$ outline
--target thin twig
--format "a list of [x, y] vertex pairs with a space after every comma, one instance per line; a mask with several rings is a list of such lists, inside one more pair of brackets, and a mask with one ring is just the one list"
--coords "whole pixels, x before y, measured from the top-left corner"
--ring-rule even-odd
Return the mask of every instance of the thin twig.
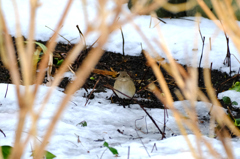
[[211, 41], [211, 37], [209, 37], [210, 50], [212, 50]]
[[202, 50], [199, 64], [199, 68], [200, 68], [203, 55], [203, 53], [205, 42], [205, 35], [202, 40], [203, 45], [202, 46]]
[[146, 148], [139, 135], [137, 131], [138, 130], [135, 130], [143, 146], [149, 157], [150, 159], [151, 157]]
[[157, 18], [157, 19], [165, 24], [167, 24], [167, 23], [158, 17]]
[[82, 35], [84, 42], [86, 47], [86, 43], [85, 38], [78, 25], [76, 25], [77, 28], [80, 34], [80, 39]]
[[229, 54], [233, 56], [234, 56], [236, 60], [240, 63], [240, 62], [237, 57], [233, 54]]
[[151, 28], [152, 18], [152, 16], [150, 16], [150, 19], [149, 28]]
[[100, 158], [101, 159], [102, 159], [103, 155], [107, 149], [107, 147], [103, 152]]
[[151, 153], [153, 152], [155, 146], [156, 152], [157, 150], [156, 143], [154, 143]]
[[201, 33], [200, 26], [198, 23], [199, 31], [199, 33], [201, 37], [202, 41], [202, 50], [200, 58], [198, 71], [199, 73], [198, 81], [200, 81], [200, 68], [202, 60], [204, 48], [205, 42], [205, 36], [203, 37]]
[[128, 146], [128, 159], [129, 159], [130, 155], [130, 146]]
[[227, 53], [224, 61], [224, 65], [225, 63], [229, 66], [227, 67], [230, 67], [230, 77], [231, 75], [231, 55], [229, 47], [229, 39], [226, 35], [225, 33], [225, 35], [227, 43]]
[[5, 133], [0, 129], [0, 133], [1, 131], [4, 136], [5, 137], [6, 137]]
[[101, 75], [95, 84], [91, 92], [90, 93], [90, 94], [85, 104], [85, 107], [88, 102], [90, 98], [94, 91], [94, 90], [99, 82], [101, 78]]
[[183, 17], [179, 17], [175, 19], [180, 19], [190, 21], [196, 22], [196, 21], [191, 19], [187, 19]]
[[99, 39], [99, 38], [89, 47], [89, 48], [93, 47], [95, 44]]
[[229, 38], [228, 38], [224, 28], [221, 21], [220, 20], [221, 26], [222, 24], [223, 29], [227, 44], [227, 53], [225, 58], [223, 64], [227, 64], [228, 67], [230, 67], [230, 77], [231, 75], [231, 55], [229, 47]]
[[146, 110], [136, 99], [132, 98], [129, 96], [113, 88], [112, 86], [108, 85], [103, 85], [106, 87], [115, 91], [112, 92], [116, 91], [129, 98], [129, 99], [133, 99], [138, 105], [139, 103], [139, 105], [142, 109], [148, 116], [152, 121], [153, 123], [159, 131], [162, 136], [162, 139], [166, 138], [165, 135], [158, 126], [156, 122], [155, 121], [151, 116]]
[[[58, 33], [59, 36], [66, 40], [69, 44], [70, 46], [71, 44], [71, 42], [63, 36], [62, 35]], [[49, 27], [45, 25], [45, 27], [46, 27], [54, 32], [56, 32], [54, 30]]]
[[148, 130], [146, 117], [148, 116], [145, 116], [145, 122], [147, 133], [148, 135]]
[[165, 106], [164, 108], [164, 121], [163, 128], [163, 132], [165, 135], [166, 125], [166, 113], [168, 115], [166, 108]]
[[124, 47], [125, 43], [123, 32], [121, 27], [120, 27], [122, 38], [122, 52], [124, 57], [125, 55]]
[[[234, 116], [233, 116], [229, 107], [228, 105], [227, 108], [229, 114], [228, 114], [233, 121], [235, 120]], [[232, 107], [232, 106], [231, 105], [231, 107]]]
[[140, 119], [136, 119], [135, 122], [135, 128], [139, 131], [140, 131], [145, 134], [147, 134], [141, 130], [141, 129], [137, 127], [136, 123], [138, 120], [142, 120], [144, 117], [145, 116], [141, 117]]
[[8, 88], [9, 84], [7, 84], [6, 92], [4, 98], [6, 98], [8, 90]]

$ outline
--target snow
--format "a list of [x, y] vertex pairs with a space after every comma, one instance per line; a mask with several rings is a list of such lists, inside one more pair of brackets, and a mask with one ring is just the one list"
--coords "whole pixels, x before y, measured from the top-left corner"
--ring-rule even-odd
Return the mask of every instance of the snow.
[[[168, 24], [161, 23], [153, 17], [151, 28], [149, 28], [150, 20], [151, 20], [150, 16], [143, 15], [134, 17], [134, 22], [144, 34], [153, 47], [154, 47], [159, 55], [166, 57], [163, 51], [155, 44], [154, 39], [158, 39], [159, 43], [165, 40], [167, 45], [175, 59], [177, 59], [180, 64], [190, 64], [189, 58], [195, 57], [195, 51], [192, 50], [197, 48], [197, 59], [199, 59], [202, 51], [202, 44], [195, 17], [186, 17], [192, 21], [180, 19], [175, 19], [161, 18]], [[203, 59], [209, 56], [209, 62], [204, 66], [209, 67], [212, 62], [213, 63], [212, 68], [220, 70], [228, 73], [230, 68], [223, 64], [227, 51], [227, 46], [224, 32], [219, 30], [216, 26], [213, 21], [205, 18], [201, 18], [199, 26], [202, 34], [205, 38], [205, 51], [210, 49], [209, 38], [211, 38], [211, 45], [212, 49], [209, 53], [205, 52]], [[45, 26], [47, 26], [53, 29], [55, 28], [68, 1], [67, 0], [53, 1], [41, 0], [40, 2], [41, 6], [37, 9], [36, 18], [36, 30], [35, 39], [37, 40], [48, 41], [53, 32]], [[80, 38], [76, 25], [79, 25], [79, 27], [83, 33], [86, 31], [85, 17], [83, 12], [82, 1], [74, 1], [69, 12], [62, 28], [60, 34], [73, 43], [77, 43]], [[143, 49], [149, 51], [149, 54], [153, 52], [135, 29], [132, 24], [128, 23], [122, 26], [125, 42], [125, 53], [131, 55], [139, 55], [141, 52], [141, 43], [142, 45]], [[30, 16], [29, 14], [29, 4], [27, 0], [17, 0], [19, 15], [21, 23], [22, 33], [23, 36], [28, 37], [28, 28]], [[122, 52], [122, 36], [119, 28], [112, 33], [103, 49], [109, 51], [120, 53]], [[15, 15], [13, 11], [12, 1], [4, 1], [2, 7], [10, 34], [15, 35]], [[97, 6], [100, 5], [94, 0], [88, 0], [87, 2], [88, 20], [92, 26], [97, 27], [99, 22], [97, 18], [98, 14]], [[94, 32], [90, 36], [86, 37], [86, 41], [87, 45], [92, 45], [97, 39], [100, 33]], [[230, 39], [229, 47], [230, 45], [230, 52], [235, 55], [238, 60], [240, 56]], [[232, 55], [232, 70], [238, 73], [239, 63]], [[106, 6], [109, 12], [115, 5], [113, 1], [109, 0]], [[127, 7], [126, 3], [122, 7], [126, 14], [131, 14]], [[158, 33], [158, 29], [158, 25], [165, 39], [160, 39]], [[68, 43], [62, 37], [58, 37], [58, 42]], [[127, 17], [122, 14], [119, 17], [119, 21], [123, 20]], [[111, 16], [108, 18], [110, 23], [112, 18]], [[196, 40], [198, 45], [193, 45]], [[160, 23], [155, 27], [156, 23]]]
[[[94, 100], [90, 100], [85, 107], [86, 98], [84, 96], [86, 90], [80, 89], [74, 94], [58, 124], [48, 145], [47, 150], [55, 155], [60, 159], [69, 158], [102, 158], [114, 158], [113, 154], [102, 145], [105, 141], [118, 150], [120, 158], [128, 158], [128, 148], [130, 148], [130, 159], [149, 158], [149, 154], [152, 158], [161, 158], [168, 159], [181, 157], [189, 159], [194, 158], [186, 143], [184, 136], [181, 135], [171, 111], [168, 111], [167, 125], [166, 132], [167, 139], [161, 140], [161, 136], [155, 126], [138, 105], [132, 105], [124, 110], [121, 106], [112, 103], [107, 99], [112, 93], [109, 89], [104, 93], [96, 93]], [[202, 45], [196, 22], [182, 19], [174, 19], [162, 18], [167, 24], [159, 23], [164, 39], [160, 39], [158, 35], [158, 28], [153, 25], [149, 29], [150, 16], [143, 16], [134, 17], [134, 22], [142, 31], [150, 43], [156, 50], [159, 55], [166, 57], [162, 50], [155, 44], [154, 39], [158, 39], [161, 42], [165, 41], [173, 56], [179, 63], [184, 64], [193, 65], [188, 59], [194, 57], [197, 52], [197, 60], [200, 58]], [[0, 120], [0, 128], [7, 136], [6, 138], [1, 135], [0, 145], [13, 145], [18, 117], [18, 104], [14, 85], [9, 85], [9, 87], [6, 98], [4, 98], [7, 84], [0, 84]], [[223, 61], [226, 55], [226, 40], [223, 32], [217, 29], [213, 21], [201, 17], [200, 27], [202, 35], [206, 37], [205, 51], [209, 50], [209, 39], [211, 36], [212, 42], [212, 49], [208, 54], [204, 54], [204, 60], [209, 54], [209, 62], [201, 65], [209, 68], [211, 61], [213, 64], [212, 68], [227, 72], [229, 72], [229, 67], [223, 65]], [[45, 41], [49, 40], [53, 32], [46, 27], [55, 28], [66, 4], [67, 0], [50, 1], [44, 0], [40, 0], [41, 5], [37, 10], [35, 39]], [[75, 0], [65, 21], [60, 33], [62, 35], [73, 43], [79, 42], [79, 33], [75, 26], [78, 24], [83, 33], [86, 31], [85, 18], [83, 12], [82, 1]], [[129, 55], [139, 55], [141, 51], [141, 43], [144, 50], [152, 52], [146, 42], [139, 35], [132, 25], [127, 23], [122, 28], [125, 40], [125, 53]], [[44, 135], [49, 124], [59, 105], [65, 94], [59, 89], [54, 91], [38, 123], [38, 138], [41, 139]], [[17, 0], [19, 14], [23, 36], [28, 37], [29, 13], [29, 1], [25, 0]], [[2, 7], [9, 31], [11, 35], [15, 36], [15, 15], [12, 1], [2, 1]], [[209, 126], [203, 122], [198, 122], [202, 134], [207, 135], [203, 138], [212, 145], [217, 152], [226, 158], [226, 153], [218, 140], [211, 138], [211, 130]], [[122, 52], [122, 39], [120, 29], [112, 33], [103, 49], [117, 53]], [[93, 25], [97, 26], [99, 22], [96, 18], [98, 14], [96, 0], [88, 0], [86, 8], [89, 14], [87, 18]], [[208, 114], [211, 104], [202, 102], [196, 102], [196, 108], [199, 118], [209, 118]], [[147, 109], [162, 130], [163, 124], [164, 112], [160, 109]], [[45, 95], [49, 88], [45, 86], [40, 86], [34, 106], [35, 111], [39, 110]], [[234, 101], [240, 102], [239, 93], [232, 91], [227, 91], [218, 95], [220, 99], [224, 96], [228, 96]], [[231, 142], [235, 157], [240, 159], [239, 139]], [[179, 101], [174, 103], [175, 106], [179, 111], [183, 112], [184, 107], [189, 107], [189, 101]], [[93, 32], [86, 40], [87, 45], [91, 45], [98, 37], [99, 33]], [[239, 68], [239, 62], [234, 58], [232, 58], [232, 70], [237, 72]], [[30, 158], [32, 142], [30, 142], [23, 158]], [[238, 52], [230, 40], [230, 51], [239, 59]], [[209, 152], [205, 145], [201, 143], [204, 158], [209, 158]], [[187, 135], [196, 150], [196, 135]], [[31, 123], [31, 119], [29, 115], [25, 125], [24, 132], [28, 131]], [[107, 5], [109, 12], [115, 6], [114, 1], [109, 1]], [[82, 127], [78, 124], [83, 121], [87, 121], [87, 127]], [[127, 8], [127, 4], [123, 4], [123, 8], [127, 14], [131, 14]], [[121, 14], [119, 20], [125, 20], [125, 15]], [[67, 42], [59, 37], [57, 42]], [[186, 19], [196, 20], [193, 16]], [[21, 85], [21, 92], [26, 88]], [[152, 147], [156, 143], [157, 150]], [[196, 40], [199, 45], [193, 45]], [[78, 135], [81, 142], [78, 144]], [[109, 17], [109, 23], [113, 17]], [[191, 130], [187, 130], [189, 134], [191, 134]]]
[[[110, 146], [116, 148], [120, 154], [120, 158], [127, 158], [128, 152], [128, 147], [130, 147], [130, 154], [131, 158], [148, 158], [148, 153], [153, 157], [160, 157], [169, 158], [185, 156], [192, 159], [191, 153], [182, 135], [176, 136], [171, 136], [174, 134], [180, 134], [171, 111], [168, 111], [169, 115], [167, 119], [167, 124], [166, 133], [167, 139], [161, 140], [161, 136], [156, 128], [138, 105], [131, 105], [131, 108], [124, 109], [120, 106], [116, 104], [112, 104], [111, 101], [106, 99], [113, 93], [109, 90], [104, 93], [96, 93], [94, 100], [90, 100], [85, 107], [86, 98], [83, 96], [85, 92], [82, 88], [76, 92], [68, 105], [67, 109], [58, 123], [53, 136], [49, 142], [47, 150], [57, 156], [57, 158], [99, 158], [103, 153], [103, 158], [112, 158], [113, 156], [110, 151], [103, 147], [104, 141], [108, 142]], [[14, 85], [9, 85], [6, 98], [4, 98], [7, 84], [0, 84], [1, 91], [0, 96], [1, 105], [0, 108], [0, 118], [5, 121], [0, 123], [0, 127], [8, 137], [1, 137], [1, 145], [12, 145], [14, 141], [14, 132], [17, 122], [18, 107]], [[45, 110], [38, 123], [38, 138], [43, 137], [50, 122], [53, 115], [58, 108], [61, 101], [65, 95], [61, 91], [55, 90], [48, 103]], [[163, 126], [163, 119], [164, 113], [162, 109], [146, 109], [156, 121], [161, 130]], [[45, 86], [40, 86], [35, 103], [35, 111], [37, 112], [41, 105], [44, 97], [49, 88]], [[196, 105], [199, 117], [208, 116], [209, 109], [211, 105], [207, 103], [197, 102]], [[224, 155], [223, 150], [218, 140], [204, 136], [204, 139], [213, 145], [220, 154]], [[174, 103], [177, 109], [183, 112], [183, 106], [190, 106], [189, 101], [179, 101]], [[199, 122], [203, 134], [207, 135], [209, 129], [206, 124], [203, 125]], [[28, 130], [32, 120], [28, 116], [25, 127], [24, 132]], [[195, 135], [187, 135], [192, 143], [196, 147]], [[31, 151], [30, 144], [23, 158], [29, 158]], [[79, 123], [83, 121], [87, 121], [87, 127], [82, 127]], [[208, 156], [208, 150], [202, 146], [203, 154]], [[154, 144], [156, 144], [157, 150], [154, 149], [152, 153], [151, 152]], [[240, 155], [236, 145], [236, 157]], [[81, 142], [77, 143], [78, 135]], [[143, 148], [142, 141], [148, 152]], [[239, 142], [232, 142], [232, 144], [239, 144]], [[119, 128], [122, 134], [117, 131]], [[22, 92], [25, 87], [21, 87]], [[142, 130], [137, 131], [136, 129]]]

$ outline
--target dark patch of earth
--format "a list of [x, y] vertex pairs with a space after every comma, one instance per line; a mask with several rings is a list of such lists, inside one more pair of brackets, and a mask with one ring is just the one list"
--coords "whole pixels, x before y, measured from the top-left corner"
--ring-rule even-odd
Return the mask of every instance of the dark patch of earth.
[[[146, 60], [144, 55], [136, 56], [124, 56], [119, 53], [105, 52], [104, 54], [95, 68], [97, 69], [106, 70], [110, 71], [112, 69], [116, 71], [121, 71], [126, 70], [135, 82], [136, 88], [136, 97], [140, 97], [144, 100], [138, 101], [142, 106], [150, 108], [163, 108], [162, 103], [150, 92], [146, 90], [143, 90], [139, 92], [140, 88], [143, 88], [156, 79], [153, 73], [151, 68], [146, 65]], [[219, 93], [229, 89], [235, 81], [239, 81], [239, 76], [233, 78], [226, 73], [221, 72], [217, 70], [211, 70], [211, 78], [213, 86], [217, 91], [215, 92]], [[97, 85], [95, 92], [103, 92], [106, 88], [104, 85], [110, 84], [109, 85], [113, 86], [115, 80], [111, 77], [92, 73], [90, 76], [94, 78], [88, 78], [84, 87], [89, 88], [93, 88], [97, 80], [101, 77], [101, 79]], [[170, 90], [174, 100], [177, 101], [178, 99], [174, 92], [178, 88], [174, 80], [165, 70], [161, 68], [163, 74]], [[66, 54], [74, 46], [58, 43], [53, 54], [58, 56]], [[3, 65], [0, 61], [0, 83], [11, 83], [11, 79], [8, 71]], [[118, 103], [121, 105], [128, 105], [136, 102], [132, 100], [120, 100], [113, 94], [112, 98], [106, 97], [107, 99], [112, 100], [113, 103]], [[86, 56], [89, 50], [84, 50], [86, 51], [82, 51], [78, 58], [72, 66], [76, 69], [80, 65], [82, 61]], [[200, 71], [199, 86], [206, 95], [206, 91], [202, 74], [203, 70], [201, 68]], [[58, 87], [65, 88], [70, 81], [68, 78], [64, 78]], [[220, 100], [221, 104], [226, 108], [227, 106]], [[240, 112], [237, 108], [237, 116], [240, 116]], [[46, 45], [46, 42], [40, 42]], [[137, 81], [141, 81], [140, 85]], [[158, 84], [155, 82], [156, 86]], [[186, 68], [186, 66], [183, 67]]]

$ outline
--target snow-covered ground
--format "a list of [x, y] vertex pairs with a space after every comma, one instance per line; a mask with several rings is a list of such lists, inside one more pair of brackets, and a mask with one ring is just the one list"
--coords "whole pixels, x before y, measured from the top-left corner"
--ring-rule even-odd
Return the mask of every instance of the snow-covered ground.
[[[99, 158], [103, 153], [103, 158], [113, 158], [113, 154], [103, 146], [104, 141], [108, 142], [110, 146], [116, 148], [118, 151], [120, 158], [127, 158], [128, 154], [128, 147], [130, 147], [130, 158], [137, 159], [143, 158], [148, 158], [148, 154], [153, 157], [177, 158], [181, 157], [188, 158], [193, 158], [184, 138], [180, 133], [178, 129], [171, 111], [168, 111], [169, 115], [167, 119], [167, 124], [166, 133], [167, 139], [161, 140], [161, 136], [155, 126], [138, 105], [131, 105], [131, 108], [124, 109], [117, 104], [112, 104], [111, 101], [106, 99], [113, 93], [109, 90], [105, 93], [95, 94], [95, 98], [89, 101], [87, 106], [84, 106], [87, 98], [83, 97], [85, 91], [82, 89], [75, 93], [67, 109], [58, 124], [54, 134], [49, 143], [47, 150], [54, 154], [59, 158]], [[0, 84], [0, 99], [1, 103], [0, 110], [0, 118], [1, 120], [0, 127], [7, 136], [6, 138], [1, 135], [1, 145], [12, 145], [14, 140], [14, 132], [17, 123], [18, 107], [14, 85], [9, 85], [7, 96], [4, 98], [7, 84]], [[49, 123], [59, 106], [59, 104], [64, 95], [61, 91], [56, 90], [51, 97], [41, 118], [38, 124], [38, 136], [41, 137], [44, 135]], [[164, 113], [163, 109], [146, 109], [156, 121], [162, 130]], [[210, 103], [197, 102], [196, 105], [200, 119], [204, 116], [208, 117]], [[35, 111], [39, 109], [46, 94], [49, 88], [45, 86], [41, 86], [35, 102]], [[213, 146], [220, 154], [224, 155], [223, 148], [218, 140], [205, 136], [205, 140], [213, 145]], [[176, 109], [183, 110], [183, 106], [189, 105], [188, 101], [179, 102], [175, 102]], [[238, 142], [232, 142], [236, 154], [236, 158], [240, 157]], [[208, 125], [205, 124], [200, 127], [203, 134], [208, 134]], [[30, 158], [31, 152], [31, 145], [34, 143], [30, 143], [24, 158]], [[188, 135], [191, 142], [196, 148], [196, 137], [193, 135]], [[203, 145], [204, 158], [208, 158], [209, 155], [207, 149]], [[25, 130], [27, 131], [31, 123], [30, 116], [26, 122]], [[83, 121], [87, 121], [87, 127], [83, 127], [79, 124]], [[154, 149], [151, 153], [153, 147], [155, 143], [158, 150]], [[78, 135], [81, 142], [78, 142]], [[235, 99], [240, 104], [240, 100]], [[24, 90], [23, 86], [20, 90]], [[144, 146], [146, 147], [147, 151], [145, 150]], [[122, 132], [121, 134], [118, 130]]]
[[[105, 141], [118, 150], [120, 158], [127, 158], [128, 154], [128, 150], [130, 147], [130, 159], [148, 158], [149, 155], [153, 158], [193, 158], [183, 136], [181, 136], [171, 112], [168, 110], [169, 118], [167, 118], [167, 139], [161, 140], [161, 136], [156, 128], [138, 105], [131, 105], [131, 108], [124, 109], [116, 104], [113, 104], [105, 98], [113, 93], [109, 90], [105, 93], [95, 94], [95, 98], [89, 101], [88, 105], [84, 106], [86, 99], [83, 95], [85, 91], [81, 89], [75, 93], [61, 119], [58, 124], [53, 136], [49, 142], [47, 149], [49, 151], [61, 159], [70, 158], [108, 158], [114, 158], [113, 154], [102, 145]], [[173, 56], [180, 64], [191, 64], [189, 60], [194, 54], [193, 50], [197, 49], [198, 57], [200, 57], [202, 44], [196, 23], [192, 21], [180, 19], [172, 19], [162, 18], [167, 24], [159, 23], [160, 27], [169, 48]], [[7, 84], [0, 84], [0, 128], [7, 136], [6, 138], [1, 135], [0, 145], [13, 145], [19, 109], [13, 84], [9, 88], [6, 99], [4, 97]], [[44, 26], [54, 29], [61, 15], [67, 0], [50, 1], [45, 0], [41, 0], [41, 5], [37, 11], [35, 40], [48, 41], [53, 32]], [[208, 66], [213, 62], [213, 69], [229, 72], [229, 68], [222, 63], [226, 55], [226, 40], [223, 32], [218, 30], [212, 21], [202, 18], [200, 24], [202, 35], [206, 37], [206, 44], [205, 49], [208, 49], [209, 38], [215, 39], [212, 42], [212, 49], [209, 53], [210, 62], [206, 65]], [[73, 43], [79, 42], [79, 34], [76, 25], [79, 25], [83, 33], [87, 29], [84, 23], [83, 8], [80, 1], [75, 0], [68, 15], [60, 33], [62, 35]], [[131, 55], [139, 55], [141, 51], [141, 42], [144, 49], [150, 52], [149, 48], [132, 26], [131, 24], [127, 24], [122, 27], [125, 39], [125, 53]], [[38, 138], [44, 136], [47, 127], [65, 94], [60, 91], [55, 90], [38, 124]], [[157, 32], [157, 27], [153, 27], [149, 28], [150, 16], [137, 16], [134, 20], [135, 24], [139, 27], [159, 54], [165, 58], [163, 51], [154, 44], [154, 37], [162, 43], [163, 39], [159, 39]], [[17, 0], [18, 8], [22, 30], [22, 34], [26, 37], [28, 36], [29, 12], [29, 1], [25, 0]], [[11, 1], [2, 1], [2, 7], [9, 31], [14, 37], [15, 33], [15, 19], [14, 10]], [[110, 36], [108, 41], [104, 47], [105, 50], [116, 52], [122, 52], [122, 39], [120, 30], [116, 30]], [[200, 125], [203, 134], [207, 135], [204, 139], [213, 145], [214, 149], [224, 156], [225, 153], [219, 141], [215, 139], [207, 137], [210, 131], [208, 125]], [[159, 109], [146, 109], [156, 121], [161, 129], [163, 125], [163, 110]], [[92, 22], [97, 15], [97, 5], [95, 0], [88, 0], [87, 10], [89, 11], [89, 15], [88, 20]], [[197, 110], [200, 117], [208, 117], [209, 103], [196, 102]], [[35, 105], [36, 112], [41, 105], [44, 96], [49, 88], [41, 85]], [[221, 99], [225, 94], [240, 104], [239, 93], [232, 91], [228, 91], [218, 95]], [[232, 148], [234, 152], [235, 158], [240, 158], [239, 140], [232, 141]], [[98, 33], [94, 33], [85, 40], [89, 46], [98, 38]], [[239, 62], [234, 58], [232, 58], [232, 70], [237, 72], [239, 68]], [[230, 40], [230, 51], [238, 58], [240, 56]], [[183, 105], [188, 105], [188, 101], [174, 103], [177, 109], [182, 110]], [[208, 149], [202, 145], [203, 158], [209, 158]], [[26, 151], [24, 158], [30, 158], [31, 148], [31, 143]], [[196, 149], [195, 135], [187, 135]], [[29, 116], [24, 131], [28, 131], [31, 121]], [[87, 121], [87, 127], [81, 127], [78, 123], [83, 121]], [[112, 1], [107, 4], [110, 11], [115, 5]], [[131, 14], [125, 3], [123, 7], [127, 14]], [[57, 42], [67, 42], [60, 37]], [[193, 45], [196, 39], [198, 42], [198, 46]], [[124, 15], [120, 15], [120, 20], [124, 19]], [[186, 19], [195, 20], [194, 16]], [[157, 149], [152, 149], [154, 144], [156, 144]], [[78, 142], [78, 135], [81, 142]], [[171, 136], [174, 134], [179, 136]]]

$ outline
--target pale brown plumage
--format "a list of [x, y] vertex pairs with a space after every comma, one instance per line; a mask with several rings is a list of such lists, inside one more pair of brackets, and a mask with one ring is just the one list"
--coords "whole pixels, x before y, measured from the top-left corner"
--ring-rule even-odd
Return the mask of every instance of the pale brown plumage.
[[[125, 71], [121, 71], [120, 73], [119, 71], [120, 75], [116, 78], [116, 80], [114, 84], [114, 89], [118, 90], [123, 93], [129, 96], [129, 97], [133, 97], [134, 93], [135, 95], [136, 88], [133, 81], [129, 75]], [[115, 91], [118, 96], [118, 97], [123, 98], [129, 98], [120, 93], [116, 91]]]

